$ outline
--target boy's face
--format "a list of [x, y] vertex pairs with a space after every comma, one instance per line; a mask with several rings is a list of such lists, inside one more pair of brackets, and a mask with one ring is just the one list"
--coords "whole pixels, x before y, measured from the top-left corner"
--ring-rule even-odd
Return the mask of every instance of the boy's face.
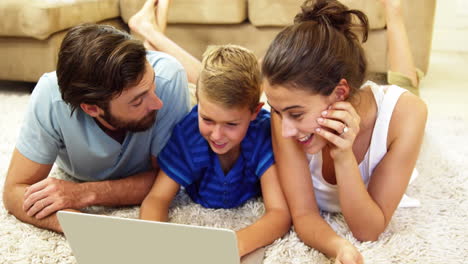
[[250, 122], [256, 118], [258, 111], [254, 113], [247, 107], [227, 108], [218, 103], [213, 102], [203, 95], [202, 90], [198, 94], [199, 103], [198, 104], [198, 113], [199, 129], [201, 134], [208, 142], [211, 148], [216, 154], [221, 155], [227, 154], [232, 151], [237, 151], [247, 132]]

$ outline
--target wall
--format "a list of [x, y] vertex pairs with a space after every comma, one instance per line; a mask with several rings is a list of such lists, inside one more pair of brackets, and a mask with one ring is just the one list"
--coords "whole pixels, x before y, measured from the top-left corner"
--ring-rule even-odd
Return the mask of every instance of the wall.
[[437, 5], [434, 30], [433, 49], [435, 51], [461, 51], [468, 52], [468, 0], [438, 0]]

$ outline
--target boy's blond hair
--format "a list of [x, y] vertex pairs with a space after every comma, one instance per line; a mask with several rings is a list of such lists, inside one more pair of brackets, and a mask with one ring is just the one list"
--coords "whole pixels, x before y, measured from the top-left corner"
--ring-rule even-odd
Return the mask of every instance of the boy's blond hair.
[[250, 111], [255, 111], [260, 99], [261, 87], [261, 80], [259, 66], [255, 55], [247, 49], [237, 45], [227, 44], [229, 45], [211, 46], [203, 53], [202, 70], [198, 81], [197, 90], [197, 98], [200, 91], [211, 100], [229, 108], [236, 107], [249, 107]]

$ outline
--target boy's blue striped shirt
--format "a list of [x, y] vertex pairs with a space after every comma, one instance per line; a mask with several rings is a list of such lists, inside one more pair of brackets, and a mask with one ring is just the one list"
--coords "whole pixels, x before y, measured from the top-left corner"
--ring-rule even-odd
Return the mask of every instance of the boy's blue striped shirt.
[[161, 169], [172, 179], [184, 187], [193, 201], [209, 208], [233, 208], [241, 205], [253, 197], [259, 196], [261, 192], [260, 183], [260, 178], [263, 174], [274, 162], [271, 142], [270, 121], [270, 113], [263, 108], [255, 120], [251, 122], [245, 137], [241, 143], [241, 154], [229, 172], [225, 175], [222, 170], [218, 156], [212, 151], [208, 143], [199, 132], [198, 123], [198, 106], [195, 106], [192, 110], [174, 129], [171, 137], [166, 145], [159, 155], [158, 160]]

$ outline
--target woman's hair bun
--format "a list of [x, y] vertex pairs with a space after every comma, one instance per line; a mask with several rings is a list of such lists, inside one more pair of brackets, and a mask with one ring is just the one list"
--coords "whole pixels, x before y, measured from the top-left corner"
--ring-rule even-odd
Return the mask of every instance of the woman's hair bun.
[[[301, 7], [301, 11], [294, 17], [294, 23], [312, 22], [312, 21], [324, 26], [331, 27], [330, 26], [342, 32], [347, 36], [356, 39], [356, 35], [351, 30], [355, 28], [362, 28], [363, 37], [362, 39], [364, 43], [367, 40], [369, 25], [367, 16], [362, 11], [358, 10], [350, 9], [343, 4], [336, 0], [306, 0]], [[353, 16], [357, 17], [359, 23], [353, 23]]]

